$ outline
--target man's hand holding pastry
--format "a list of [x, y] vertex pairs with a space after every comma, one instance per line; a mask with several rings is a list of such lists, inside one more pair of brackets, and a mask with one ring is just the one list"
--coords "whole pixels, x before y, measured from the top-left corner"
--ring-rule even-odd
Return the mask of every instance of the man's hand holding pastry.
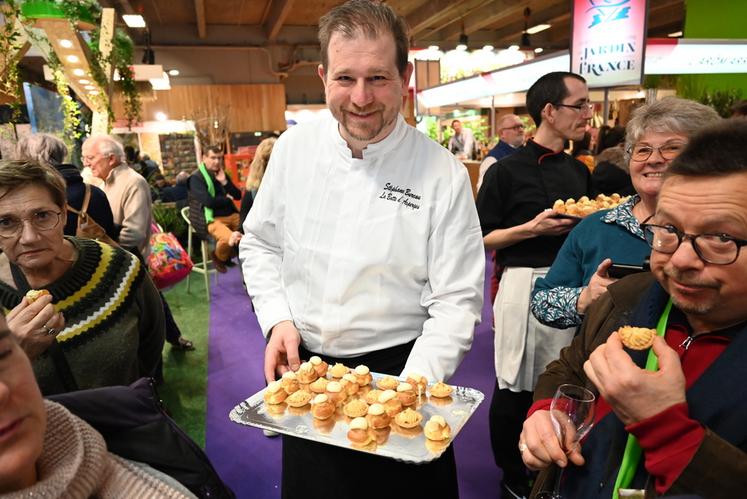
[[30, 359], [34, 359], [48, 348], [55, 340], [56, 334], [64, 328], [65, 324], [64, 318], [61, 312], [56, 312], [52, 303], [53, 297], [47, 293], [38, 296], [32, 302], [25, 296], [20, 303], [10, 311], [6, 317], [8, 327]]
[[[580, 467], [585, 462], [580, 451], [580, 444], [569, 445], [570, 449], [566, 452], [555, 431], [551, 418], [549, 410], [537, 410], [523, 422], [523, 429], [519, 439], [519, 449], [525, 465], [532, 470], [540, 470], [546, 468], [554, 462], [561, 467], [566, 467], [569, 461]], [[567, 433], [567, 439], [573, 436]]]
[[276, 380], [276, 376], [282, 376], [285, 372], [298, 370], [300, 363], [299, 351], [300, 339], [300, 334], [291, 321], [281, 321], [272, 328], [265, 352], [264, 364], [265, 376], [268, 383]]
[[659, 359], [659, 371], [649, 371], [639, 368], [625, 351], [619, 336], [615, 331], [609, 338], [606, 343], [598, 347], [584, 364], [584, 371], [624, 424], [629, 425], [653, 416], [672, 406], [686, 401], [685, 392], [685, 377], [681, 367], [679, 356], [661, 337], [654, 338], [653, 349]]

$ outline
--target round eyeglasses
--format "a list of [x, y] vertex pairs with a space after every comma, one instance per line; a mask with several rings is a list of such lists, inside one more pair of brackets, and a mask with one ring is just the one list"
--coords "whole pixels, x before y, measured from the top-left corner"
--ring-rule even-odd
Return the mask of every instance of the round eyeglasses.
[[500, 128], [499, 131], [508, 130], [513, 130], [517, 132], [520, 131], [524, 130], [525, 126], [522, 124], [517, 124], [513, 126]]
[[686, 143], [676, 142], [671, 143], [666, 143], [659, 147], [654, 147], [647, 144], [636, 144], [627, 150], [632, 160], [637, 161], [645, 161], [650, 158], [654, 151], [658, 151], [659, 155], [665, 160], [672, 160], [678, 156], [686, 146]]
[[11, 238], [17, 236], [22, 230], [24, 221], [28, 221], [37, 231], [45, 231], [53, 229], [59, 224], [61, 216], [61, 212], [57, 212], [49, 210], [42, 210], [34, 213], [29, 218], [21, 218], [10, 216], [4, 216], [0, 217], [0, 237], [7, 238]]
[[738, 239], [726, 234], [712, 234], [708, 233], [694, 235], [683, 232], [671, 225], [640, 224], [650, 248], [660, 253], [673, 254], [685, 239], [689, 239], [697, 256], [704, 262], [719, 265], [727, 265], [733, 263], [738, 257], [741, 247], [747, 245], [747, 240]]

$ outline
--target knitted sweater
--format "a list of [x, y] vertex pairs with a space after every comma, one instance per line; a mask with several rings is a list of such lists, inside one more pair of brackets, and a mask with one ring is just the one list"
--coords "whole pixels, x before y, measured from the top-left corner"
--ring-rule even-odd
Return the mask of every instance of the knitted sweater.
[[[164, 322], [163, 309], [158, 293], [139, 260], [130, 253], [94, 240], [66, 237], [77, 248], [78, 258], [59, 279], [44, 286], [52, 295], [56, 310], [62, 312], [65, 319], [65, 328], [58, 334], [56, 343], [32, 362], [36, 377], [43, 394], [47, 395], [80, 389], [129, 384], [142, 377], [154, 375], [160, 361], [164, 338]], [[4, 255], [0, 259], [0, 303], [6, 312], [19, 304], [29, 287], [19, 268], [10, 265], [13, 278], [8, 280], [8, 259]], [[59, 369], [60, 357], [66, 361], [74, 382], [67, 384], [64, 369]]]
[[37, 462], [38, 482], [31, 487], [1, 497], [10, 499], [32, 497], [63, 497], [73, 499], [94, 497], [101, 498], [127, 497], [148, 498], [183, 498], [194, 497], [176, 482], [149, 467], [128, 461], [108, 452], [103, 437], [86, 423], [57, 403], [44, 401], [47, 414], [47, 428], [45, 434], [42, 454]]

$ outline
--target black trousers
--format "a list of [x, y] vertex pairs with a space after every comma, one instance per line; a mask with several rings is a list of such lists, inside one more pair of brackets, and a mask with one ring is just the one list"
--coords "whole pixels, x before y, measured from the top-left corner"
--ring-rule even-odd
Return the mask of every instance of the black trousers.
[[[335, 499], [392, 498], [405, 497], [409, 499], [428, 498], [458, 498], [458, 488], [455, 459], [452, 445], [437, 459], [428, 463], [420, 464], [405, 463], [392, 459], [283, 435], [283, 448], [282, 497], [286, 499]], [[368, 354], [357, 358], [339, 359], [317, 354], [331, 365], [340, 361], [351, 368], [361, 364], [367, 365], [371, 371], [395, 375], [401, 374], [414, 341], [407, 344]], [[307, 359], [313, 354], [302, 347], [300, 353], [302, 359]]]
[[526, 415], [533, 402], [533, 393], [525, 391], [519, 392], [513, 392], [507, 389], [499, 389], [497, 380], [496, 382], [489, 412], [489, 425], [491, 444], [496, 465], [503, 470], [504, 481], [511, 483], [525, 483], [528, 479], [528, 472], [522, 460], [518, 447], [519, 438]]

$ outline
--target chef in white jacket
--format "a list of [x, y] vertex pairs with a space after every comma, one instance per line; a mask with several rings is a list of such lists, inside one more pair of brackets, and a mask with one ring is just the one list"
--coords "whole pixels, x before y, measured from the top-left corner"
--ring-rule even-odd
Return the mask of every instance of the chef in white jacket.
[[[268, 340], [265, 355], [265, 375], [269, 382], [312, 355], [353, 367], [363, 363], [373, 371], [396, 375], [418, 373], [434, 381], [450, 378], [469, 349], [482, 306], [485, 258], [480, 227], [466, 170], [447, 150], [405, 123], [399, 113], [413, 67], [407, 61], [408, 42], [404, 22], [388, 6], [364, 0], [354, 0], [335, 8], [319, 21], [322, 62], [319, 69], [332, 117], [292, 127], [278, 139], [254, 205], [245, 222], [240, 254], [244, 277], [262, 329]], [[284, 438], [283, 497], [314, 496], [315, 485], [328, 497], [354, 497], [364, 479], [370, 478], [369, 465], [386, 469], [388, 481], [400, 474], [419, 498], [430, 485], [438, 498], [457, 496], [453, 453], [449, 451], [427, 466], [418, 466], [289, 437]], [[327, 458], [335, 460], [335, 466], [316, 466]], [[429, 485], [418, 479], [420, 472]]]

